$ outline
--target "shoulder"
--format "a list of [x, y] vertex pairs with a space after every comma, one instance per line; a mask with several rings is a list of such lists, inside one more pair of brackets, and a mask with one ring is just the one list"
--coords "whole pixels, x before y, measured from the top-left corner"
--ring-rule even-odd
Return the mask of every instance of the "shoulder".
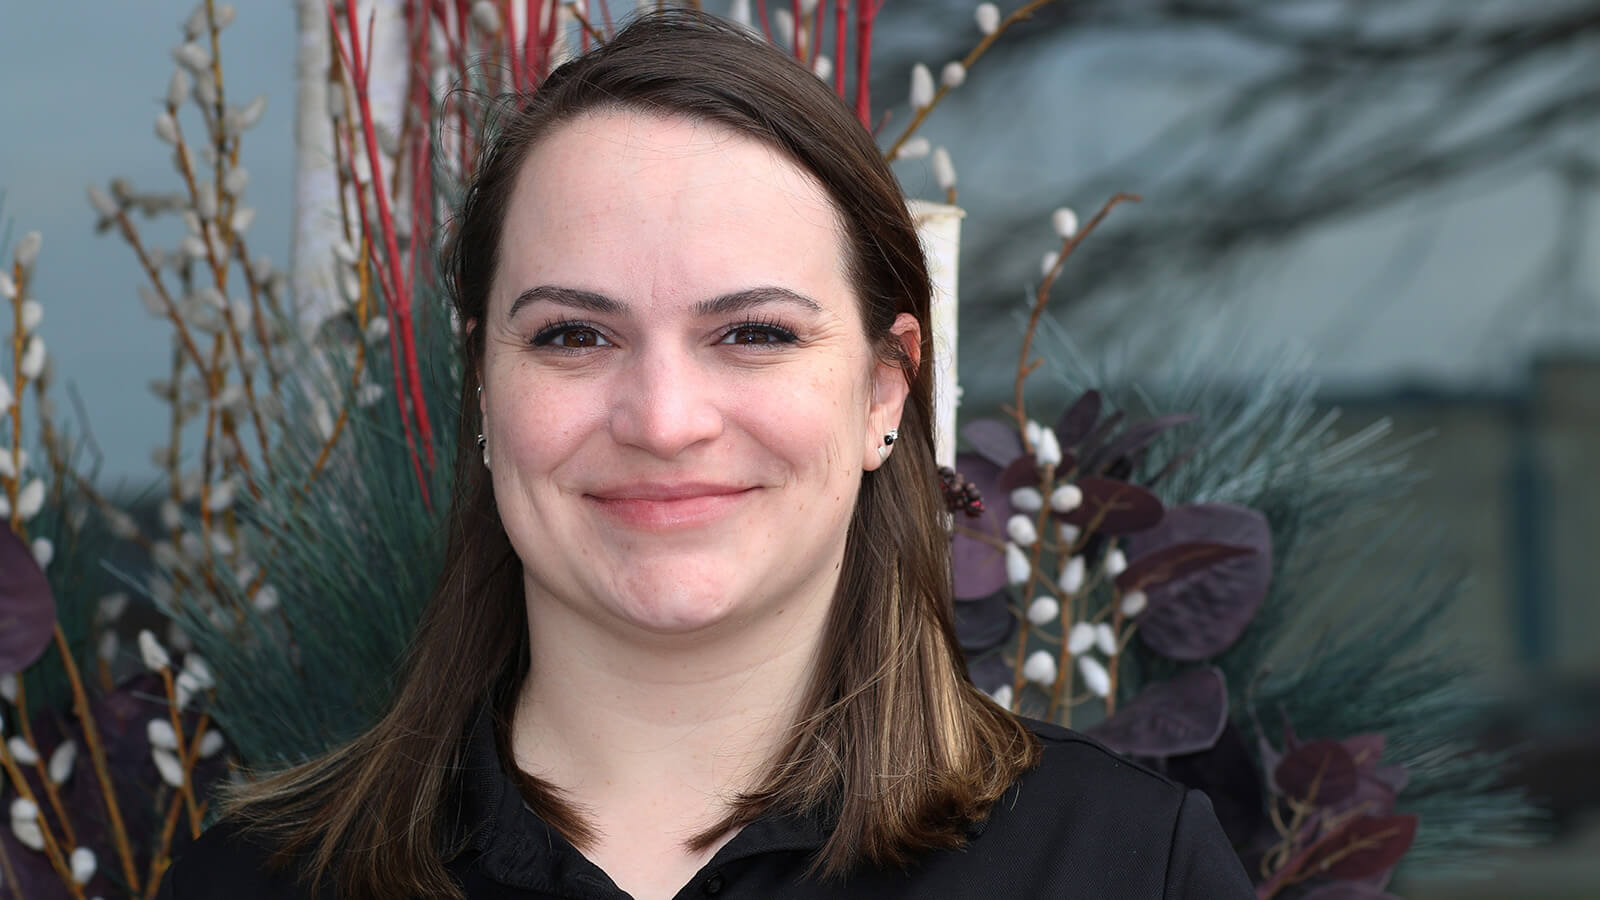
[[1188, 792], [1180, 783], [1146, 766], [1131, 760], [1085, 734], [1053, 724], [1023, 717], [1021, 722], [1039, 740], [1042, 750], [1039, 764], [1023, 776], [1016, 788], [1017, 793], [1047, 794], [1058, 801], [1069, 799], [1080, 805], [1113, 805], [1141, 816], [1165, 816], [1169, 825]]
[[295, 883], [292, 870], [272, 871], [268, 866], [272, 848], [263, 838], [247, 830], [237, 821], [225, 819], [210, 826], [195, 840], [179, 852], [165, 873], [157, 900], [281, 900], [313, 899], [308, 891]]

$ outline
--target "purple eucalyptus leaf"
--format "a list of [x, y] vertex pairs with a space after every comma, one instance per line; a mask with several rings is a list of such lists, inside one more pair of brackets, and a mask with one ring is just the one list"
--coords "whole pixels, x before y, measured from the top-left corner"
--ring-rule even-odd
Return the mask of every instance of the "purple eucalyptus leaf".
[[1214, 746], [1228, 720], [1228, 701], [1225, 679], [1219, 669], [1206, 667], [1187, 670], [1168, 680], [1146, 685], [1134, 699], [1113, 715], [1093, 727], [1088, 733], [1108, 746], [1126, 754], [1143, 757], [1164, 757], [1201, 752]]
[[1157, 526], [1129, 536], [1124, 549], [1129, 559], [1140, 559], [1176, 544], [1199, 540], [1251, 550], [1147, 590], [1148, 607], [1139, 617], [1139, 638], [1149, 649], [1179, 661], [1200, 661], [1215, 657], [1237, 641], [1263, 604], [1271, 583], [1272, 563], [1270, 529], [1264, 516], [1249, 508], [1224, 504], [1183, 505], [1167, 511]]
[[1132, 458], [1145, 449], [1160, 435], [1174, 427], [1196, 421], [1198, 417], [1191, 414], [1175, 414], [1159, 417], [1132, 425], [1103, 448], [1095, 453], [1092, 459], [1085, 458], [1086, 471], [1095, 472], [1120, 459]]
[[1040, 471], [1032, 456], [1026, 455], [1017, 458], [1004, 467], [996, 482], [996, 490], [1007, 494], [1008, 498], [1011, 491], [1024, 487], [1038, 488], [1041, 482]]
[[1418, 825], [1418, 817], [1409, 815], [1365, 816], [1352, 820], [1331, 835], [1318, 841], [1311, 850], [1302, 871], [1322, 870], [1333, 878], [1342, 880], [1365, 879], [1391, 869], [1412, 845]]
[[969, 675], [974, 685], [985, 692], [992, 693], [1003, 685], [1012, 685], [1015, 671], [1005, 661], [1001, 653], [996, 652], [970, 660], [968, 664]]
[[1165, 511], [1163, 504], [1154, 494], [1134, 484], [1112, 479], [1085, 477], [1075, 481], [1083, 496], [1081, 504], [1071, 512], [1060, 517], [1065, 521], [1088, 531], [1111, 536], [1129, 535], [1152, 528], [1162, 521]]
[[1063, 448], [1072, 447], [1092, 432], [1099, 420], [1104, 400], [1099, 390], [1091, 389], [1086, 391], [1061, 415], [1054, 429], [1060, 444]]
[[1399, 900], [1401, 899], [1372, 885], [1349, 881], [1340, 881], [1323, 884], [1303, 896], [1301, 900]]
[[1013, 515], [1008, 492], [998, 489], [1001, 467], [983, 457], [971, 454], [962, 454], [957, 457], [957, 470], [980, 491], [986, 509], [980, 517], [956, 517], [952, 538], [952, 569], [955, 597], [959, 600], [974, 600], [991, 595], [1007, 586], [1003, 546], [1007, 538], [1003, 524]]
[[1386, 737], [1380, 733], [1366, 733], [1345, 738], [1340, 742], [1351, 755], [1360, 771], [1371, 772], [1377, 769], [1386, 745]]
[[1373, 777], [1387, 785], [1393, 792], [1397, 794], [1404, 790], [1409, 783], [1409, 771], [1402, 765], [1391, 765], [1389, 766], [1379, 766], [1373, 773]]
[[[976, 453], [998, 467], [1005, 467], [1024, 452], [1021, 438], [1014, 426], [1003, 421], [992, 419], [978, 419], [960, 428], [960, 434]], [[957, 467], [966, 477], [971, 478], [964, 468]]]
[[972, 600], [958, 600], [954, 605], [954, 622], [959, 644], [963, 651], [970, 653], [979, 653], [997, 647], [1013, 635], [1017, 620], [1010, 607], [1009, 592], [1002, 588], [989, 596]]
[[1286, 795], [1309, 805], [1319, 807], [1329, 807], [1343, 802], [1355, 794], [1359, 782], [1356, 764], [1348, 752], [1338, 741], [1323, 739], [1302, 744], [1286, 754], [1275, 769], [1273, 779], [1279, 790]]
[[56, 621], [55, 603], [49, 583], [27, 544], [7, 527], [0, 527], [0, 673], [11, 674], [23, 671], [43, 654], [53, 637]]
[[1168, 460], [1159, 471], [1148, 480], [1147, 486], [1153, 488], [1163, 481], [1195, 455], [1200, 446], [1196, 445], [1185, 449]]
[[1189, 541], [1156, 549], [1132, 560], [1126, 570], [1114, 580], [1121, 591], [1146, 590], [1191, 576], [1200, 571], [1218, 563], [1254, 552], [1252, 548], [1202, 541]]
[[1078, 449], [1080, 458], [1087, 459], [1093, 457], [1095, 453], [1111, 436], [1120, 425], [1124, 418], [1124, 412], [1116, 411], [1099, 423], [1091, 433], [1084, 437]]

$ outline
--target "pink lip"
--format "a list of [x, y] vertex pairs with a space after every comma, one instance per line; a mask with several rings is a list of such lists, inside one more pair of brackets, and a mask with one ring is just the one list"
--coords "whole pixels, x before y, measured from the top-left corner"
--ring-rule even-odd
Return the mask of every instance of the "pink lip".
[[678, 483], [638, 483], [604, 488], [585, 495], [606, 515], [621, 524], [647, 530], [664, 530], [694, 527], [712, 522], [726, 514], [754, 489], [744, 486], [697, 482]]

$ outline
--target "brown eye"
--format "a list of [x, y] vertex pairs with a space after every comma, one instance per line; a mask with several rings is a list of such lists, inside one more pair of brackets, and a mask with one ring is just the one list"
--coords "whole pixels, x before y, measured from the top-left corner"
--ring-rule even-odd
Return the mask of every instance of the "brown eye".
[[586, 348], [598, 346], [599, 336], [594, 330], [585, 328], [573, 328], [563, 332], [558, 343], [563, 347], [570, 348]]
[[732, 333], [733, 343], [740, 344], [758, 344], [769, 343], [773, 341], [773, 335], [763, 329], [749, 328], [740, 328]]

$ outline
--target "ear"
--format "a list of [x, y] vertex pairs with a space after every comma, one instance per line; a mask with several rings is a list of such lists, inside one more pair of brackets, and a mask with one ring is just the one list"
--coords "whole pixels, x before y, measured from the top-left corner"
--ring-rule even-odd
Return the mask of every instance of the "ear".
[[[879, 468], [886, 460], [880, 456], [879, 448], [883, 446], [885, 433], [899, 426], [910, 389], [910, 384], [902, 367], [894, 361], [877, 360], [873, 368], [872, 382], [873, 398], [868, 411], [868, 425], [863, 448], [863, 469], [870, 472]], [[921, 369], [921, 327], [914, 315], [900, 312], [890, 329], [891, 339], [899, 343], [915, 368]]]
[[[480, 415], [479, 422], [485, 421], [485, 402], [483, 397], [482, 388], [484, 383], [483, 374], [480, 362], [480, 368], [477, 374], [479, 387], [476, 393]], [[477, 318], [470, 318], [464, 324], [464, 334], [469, 337], [478, 324]]]

